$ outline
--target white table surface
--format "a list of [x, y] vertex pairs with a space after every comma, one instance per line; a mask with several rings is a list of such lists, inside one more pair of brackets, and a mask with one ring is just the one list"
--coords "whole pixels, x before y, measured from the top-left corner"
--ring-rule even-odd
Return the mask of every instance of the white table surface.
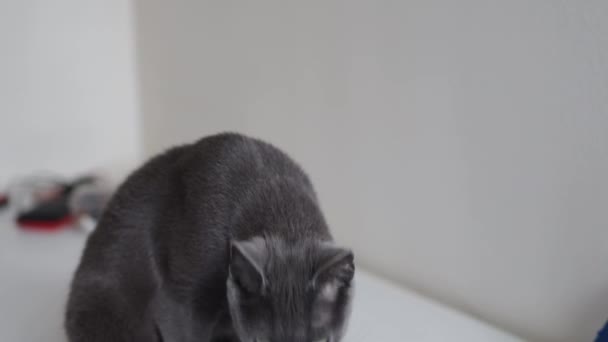
[[[0, 342], [66, 342], [62, 327], [63, 312], [71, 275], [77, 264], [86, 236], [85, 232], [70, 229], [55, 233], [36, 233], [20, 231], [11, 221], [12, 215], [6, 211], [0, 211]], [[447, 308], [405, 289], [398, 287], [358, 269], [356, 279], [356, 297], [346, 342], [390, 342], [394, 341], [429, 342], [521, 342], [522, 340], [453, 310]]]

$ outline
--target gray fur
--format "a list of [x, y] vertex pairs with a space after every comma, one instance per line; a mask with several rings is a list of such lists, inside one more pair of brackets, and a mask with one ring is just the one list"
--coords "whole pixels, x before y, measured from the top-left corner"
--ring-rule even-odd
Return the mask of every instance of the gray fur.
[[353, 256], [350, 251], [335, 247], [310, 181], [300, 167], [283, 153], [269, 144], [237, 134], [220, 134], [202, 139], [194, 144], [178, 147], [152, 159], [128, 178], [115, 195], [88, 241], [73, 281], [67, 308], [65, 325], [70, 342], [161, 342], [289, 342], [340, 341], [349, 316], [354, 269]]

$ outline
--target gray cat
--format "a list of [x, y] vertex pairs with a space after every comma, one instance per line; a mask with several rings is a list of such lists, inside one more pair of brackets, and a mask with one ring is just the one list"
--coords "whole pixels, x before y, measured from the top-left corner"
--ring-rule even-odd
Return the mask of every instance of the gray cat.
[[67, 307], [65, 326], [70, 342], [229, 342], [336, 342], [341, 340], [349, 316], [354, 274], [353, 253], [335, 246], [309, 179], [295, 162], [271, 145], [242, 135], [226, 133], [207, 137], [193, 144], [174, 148], [154, 158], [132, 174], [118, 190], [88, 241], [73, 281]]

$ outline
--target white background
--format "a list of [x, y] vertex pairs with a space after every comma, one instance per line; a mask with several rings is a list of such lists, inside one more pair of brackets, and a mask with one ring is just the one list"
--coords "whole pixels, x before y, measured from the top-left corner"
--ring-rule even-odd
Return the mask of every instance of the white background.
[[225, 130], [241, 130], [276, 143], [297, 158], [313, 176], [328, 218], [340, 242], [355, 248], [357, 260], [404, 284], [536, 341], [590, 341], [608, 316], [608, 213], [608, 1], [478, 1], [276, 1], [234, 2], [189, 1], [171, 2], [140, 0], [137, 7], [146, 151], [148, 155], [176, 142], [188, 141], [209, 133]]
[[120, 163], [136, 157], [140, 151], [138, 101], [136, 95], [136, 82], [133, 37], [133, 24], [130, 2], [122, 0], [26, 0], [0, 1], [0, 186], [17, 176], [33, 172], [50, 171], [70, 175], [108, 164]]

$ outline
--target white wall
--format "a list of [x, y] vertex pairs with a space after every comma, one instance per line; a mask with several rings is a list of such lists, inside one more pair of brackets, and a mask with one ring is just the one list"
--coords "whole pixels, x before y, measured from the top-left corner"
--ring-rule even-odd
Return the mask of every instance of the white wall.
[[608, 1], [446, 1], [360, 1], [286, 2], [186, 1], [170, 2], [139, 0], [137, 8], [146, 151], [151, 154], [169, 145], [223, 130], [239, 130], [270, 140], [290, 152], [312, 174], [331, 225], [340, 241], [354, 247], [359, 262], [416, 289], [529, 338], [540, 341], [590, 341], [608, 315], [608, 215], [608, 132]]
[[33, 1], [10, 0], [0, 2], [0, 186], [13, 177], [42, 170], [58, 172], [68, 175], [109, 163], [117, 163], [137, 157], [139, 152], [139, 121], [136, 85], [133, 32], [133, 20], [129, 1], [119, 0], [41, 0]]

